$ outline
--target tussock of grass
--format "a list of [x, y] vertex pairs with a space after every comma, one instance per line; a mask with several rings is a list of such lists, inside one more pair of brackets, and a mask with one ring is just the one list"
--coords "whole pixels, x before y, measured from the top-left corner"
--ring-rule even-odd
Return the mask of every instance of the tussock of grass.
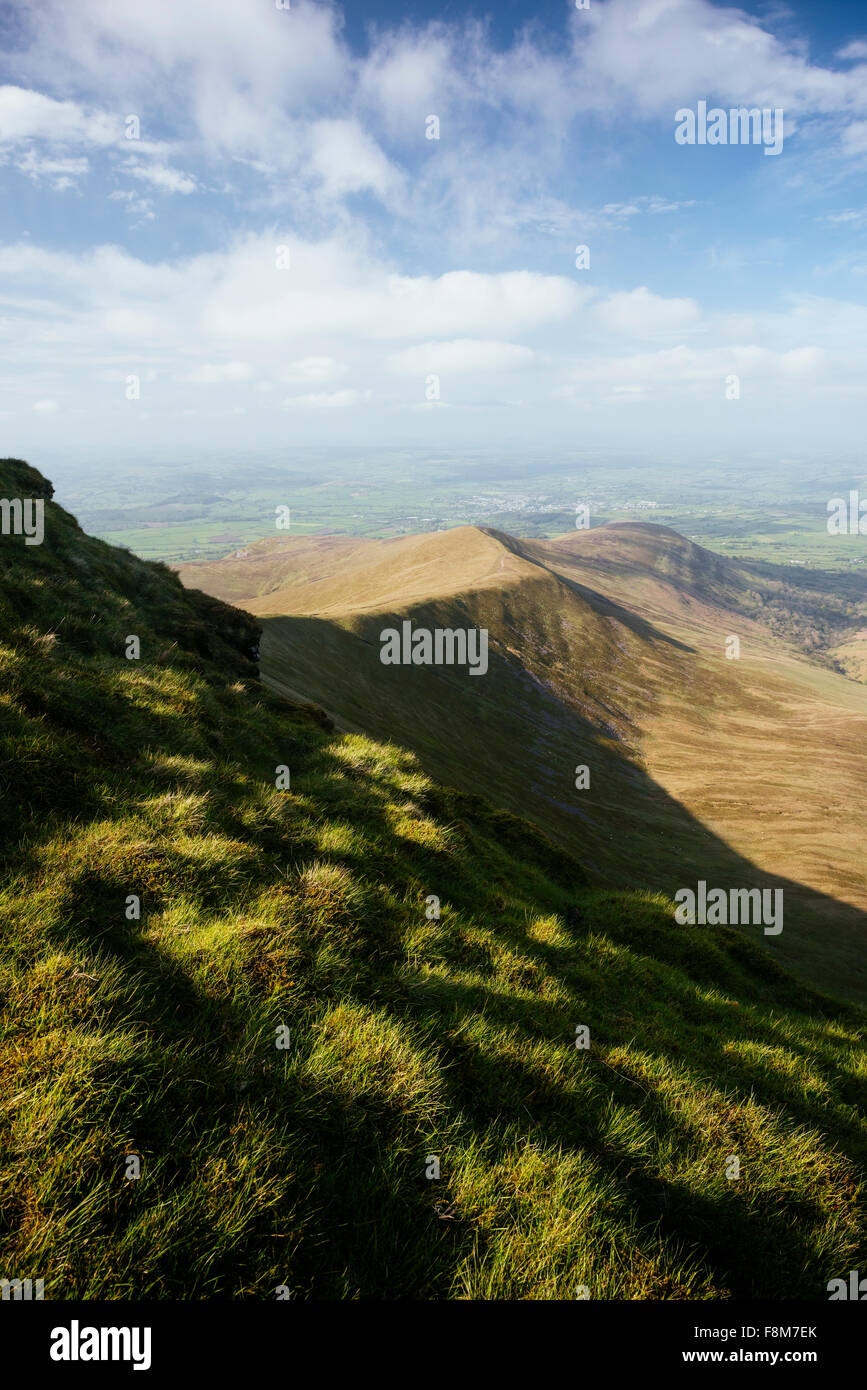
[[[579, 867], [528, 826], [473, 799], [434, 785], [404, 750], [330, 732], [317, 712], [291, 706], [259, 687], [246, 655], [256, 642], [248, 618], [183, 589], [169, 572], [90, 540], [52, 503], [42, 549], [6, 537], [0, 557], [0, 733], [7, 870], [0, 891], [0, 1276], [44, 1277], [47, 1297], [269, 1297], [285, 1282], [297, 1297], [571, 1298], [585, 1284], [594, 1298], [826, 1297], [825, 1284], [864, 1260], [863, 1015], [806, 990], [734, 931], [679, 927], [665, 898], [590, 890]], [[45, 481], [10, 462], [0, 465], [0, 494], [32, 495]], [[126, 661], [122, 639], [131, 631], [142, 637], [141, 662]], [[291, 766], [292, 791], [276, 791], [275, 768]], [[125, 1180], [126, 1154], [141, 1155], [142, 1177]], [[573, 1046], [579, 1024], [590, 1027], [590, 1050]], [[741, 1179], [726, 1179], [726, 1158], [740, 1156]], [[440, 898], [441, 918], [426, 917], [428, 895]], [[424, 1178], [432, 1155], [441, 1159], [440, 1179]], [[141, 917], [127, 915], [128, 896], [140, 898]]]

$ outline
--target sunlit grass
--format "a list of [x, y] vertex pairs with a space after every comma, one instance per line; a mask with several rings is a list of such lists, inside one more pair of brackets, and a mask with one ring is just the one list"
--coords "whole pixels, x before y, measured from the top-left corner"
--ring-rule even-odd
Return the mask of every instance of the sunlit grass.
[[[231, 610], [207, 609], [207, 653], [196, 600], [168, 575], [88, 541], [52, 506], [53, 550], [3, 555], [0, 594], [0, 743], [8, 780], [2, 808], [9, 866], [0, 893], [0, 1275], [45, 1278], [46, 1297], [271, 1297], [285, 1283], [296, 1297], [573, 1298], [581, 1285], [595, 1298], [826, 1298], [825, 1285], [864, 1259], [863, 1015], [794, 983], [737, 933], [678, 927], [664, 897], [590, 890], [580, 867], [514, 820], [433, 784], [408, 752], [356, 736], [341, 737], [256, 685], [231, 633]], [[61, 622], [125, 605], [124, 631], [139, 631], [155, 652], [174, 642], [179, 667], [126, 663], [111, 627], [68, 641]], [[87, 556], [86, 581], [69, 579], [69, 553]], [[274, 767], [291, 765], [292, 792], [275, 790]], [[20, 607], [27, 609], [26, 662], [17, 651]], [[125, 1178], [127, 1155], [141, 1157], [141, 1178]], [[578, 1025], [589, 1028], [590, 1048], [575, 1047]], [[725, 1173], [732, 1154], [740, 1159], [740, 1178]]]

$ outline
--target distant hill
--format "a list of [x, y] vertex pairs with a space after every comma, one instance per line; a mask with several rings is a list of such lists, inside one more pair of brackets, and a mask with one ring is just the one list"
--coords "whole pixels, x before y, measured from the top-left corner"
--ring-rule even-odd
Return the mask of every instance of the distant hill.
[[[0, 1265], [3, 1278], [44, 1278], [46, 1299], [274, 1298], [279, 1285], [293, 1298], [574, 1299], [583, 1285], [592, 1299], [827, 1299], [827, 1285], [864, 1259], [864, 1012], [797, 983], [739, 931], [679, 926], [665, 896], [590, 887], [583, 866], [527, 822], [434, 782], [404, 747], [334, 730], [320, 710], [289, 702], [256, 678], [257, 620], [181, 584], [169, 570], [89, 538], [52, 499], [50, 484], [18, 460], [0, 460], [0, 498], [37, 498], [45, 504], [44, 544], [0, 536], [0, 802], [5, 858], [0, 894]], [[468, 537], [476, 565], [514, 575], [514, 585], [465, 595], [519, 634], [551, 598], [550, 626], [536, 633], [535, 663], [566, 650], [568, 622], [581, 623], [601, 662], [639, 650], [663, 672], [691, 655], [629, 614], [620, 619], [492, 536]], [[416, 723], [438, 722], [437, 683], [414, 693]], [[529, 691], [546, 683], [506, 654], [496, 657]], [[475, 741], [502, 736], [494, 708], [474, 724]], [[628, 716], [626, 678], [611, 720]], [[558, 708], [547, 686], [534, 711]], [[588, 677], [588, 711], [602, 697]]]
[[[792, 590], [787, 571], [759, 574], [652, 523], [616, 523], [550, 540], [520, 540], [489, 529], [468, 527], [386, 541], [283, 537], [259, 542], [214, 563], [181, 567], [182, 581], [239, 604], [263, 621], [262, 675], [272, 688], [320, 703], [339, 724], [413, 748], [431, 775], [532, 819], [579, 858], [598, 883], [671, 892], [700, 878], [725, 886], [775, 885], [785, 890], [786, 924], [780, 937], [759, 937], [779, 958], [829, 989], [867, 1000], [867, 870], [860, 850], [865, 824], [862, 789], [867, 782], [867, 691], [803, 650], [797, 635], [820, 602], [833, 606], [834, 595]], [[450, 667], [389, 667], [380, 662], [380, 632], [404, 618], [422, 627], [479, 626], [490, 632], [490, 670], [482, 680]], [[590, 788], [575, 789], [575, 768], [590, 767]], [[741, 642], [738, 660], [725, 655], [730, 635]]]

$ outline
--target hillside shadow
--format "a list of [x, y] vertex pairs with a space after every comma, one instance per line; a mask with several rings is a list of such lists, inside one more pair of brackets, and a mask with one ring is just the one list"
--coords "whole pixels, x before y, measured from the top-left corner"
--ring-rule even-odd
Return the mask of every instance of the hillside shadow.
[[[499, 1234], [477, 1202], [461, 1204], [446, 1162], [441, 1186], [424, 1182], [424, 1155], [442, 1141], [487, 1166], [487, 1199], [517, 1228], [528, 1208], [502, 1192], [524, 1150], [588, 1160], [624, 1213], [619, 1254], [631, 1254], [634, 1212], [646, 1247], [657, 1229], [695, 1250], [718, 1284], [747, 1295], [815, 1295], [825, 1245], [807, 1238], [816, 1225], [840, 1249], [818, 1197], [772, 1183], [756, 1205], [735, 1189], [705, 1195], [662, 1175], [651, 1154], [612, 1124], [613, 1112], [644, 1114], [686, 1161], [709, 1150], [704, 1133], [613, 1048], [628, 1048], [640, 1017], [647, 1056], [680, 1066], [694, 1091], [773, 1108], [783, 1130], [807, 1123], [859, 1162], [864, 1149], [847, 1110], [851, 1081], [832, 1051], [814, 1041], [808, 1011], [847, 1022], [846, 1010], [789, 982], [734, 932], [718, 950], [712, 928], [676, 929], [667, 910], [589, 892], [579, 862], [650, 885], [702, 875], [748, 887], [757, 875], [628, 760], [618, 735], [497, 655], [486, 694], [461, 673], [382, 667], [375, 646], [338, 629], [292, 628], [285, 683], [318, 681], [326, 709], [348, 682], [362, 728], [375, 718], [443, 783], [464, 786], [463, 797], [424, 783], [407, 759], [397, 775], [385, 757], [324, 740], [312, 717], [287, 708], [285, 731], [263, 691], [229, 693], [227, 678], [248, 677], [246, 614], [219, 631], [219, 604], [182, 595], [151, 572], [159, 643], [190, 640], [173, 658], [183, 679], [154, 702], [154, 675], [118, 684], [115, 634], [128, 628], [122, 601], [110, 607], [111, 631], [93, 632], [101, 592], [130, 562], [92, 542], [97, 571], [79, 595], [62, 568], [51, 579], [43, 627], [64, 621], [69, 651], [97, 657], [87, 670], [50, 664], [22, 640], [12, 699], [7, 868], [14, 875], [2, 986], [11, 990], [3, 1068], [11, 1122], [0, 1133], [12, 1175], [0, 1204], [0, 1232], [13, 1249], [49, 1259], [56, 1292], [273, 1299], [275, 1270], [303, 1297], [450, 1297]], [[785, 1076], [756, 1062], [762, 1044], [838, 1068], [827, 1084], [799, 1097]], [[559, 1063], [576, 1020], [587, 1016], [602, 1047], [581, 1060], [590, 1087], [533, 1052], [537, 1042]], [[434, 979], [412, 966], [407, 945], [428, 892], [440, 893], [448, 911], [419, 949]], [[566, 945], [546, 947], [518, 929], [540, 913], [564, 913]], [[571, 808], [559, 798], [583, 757], [593, 762], [593, 792]], [[493, 968], [501, 950], [530, 984], [513, 988]], [[123, 1180], [123, 1156], [132, 1149], [145, 1160], [141, 1184]], [[273, 790], [277, 756], [292, 763], [292, 795]], [[475, 794], [531, 818], [520, 824], [483, 809]], [[576, 856], [567, 863], [530, 825], [534, 819]], [[132, 571], [116, 581], [132, 600], [146, 580]], [[499, 1025], [516, 1032], [521, 1051], [495, 1046]], [[449, 904], [460, 912], [470, 944], [450, 932]], [[125, 919], [128, 893], [142, 895], [142, 921]], [[841, 1187], [841, 1226], [852, 1217], [853, 1193]], [[435, 978], [439, 959], [455, 960], [455, 979]], [[279, 1055], [273, 1038], [288, 1025], [293, 1046]], [[40, 586], [28, 580], [18, 588], [28, 605]], [[428, 1068], [442, 1091], [424, 1089]]]
[[[699, 1254], [703, 1270], [737, 1299], [821, 1297], [826, 1274], [816, 1268], [815, 1232], [826, 1216], [817, 1200], [793, 1196], [775, 1173], [763, 1179], [761, 1154], [750, 1154], [751, 1170], [742, 1185], [721, 1183], [717, 1194], [710, 1196], [687, 1184], [662, 1177], [653, 1158], [618, 1140], [611, 1116], [611, 1100], [624, 1111], [637, 1114], [652, 1133], [686, 1151], [698, 1144], [700, 1133], [649, 1084], [646, 1070], [640, 1082], [609, 1066], [598, 1052], [610, 1050], [607, 1038], [575, 1063], [594, 1072], [594, 1086], [558, 1085], [511, 1050], [484, 1049], [478, 1033], [465, 1025], [484, 1019], [493, 1035], [498, 1025], [521, 1033], [531, 1046], [545, 1039], [568, 1051], [572, 1042], [563, 1029], [563, 1011], [546, 1027], [539, 1006], [474, 985], [426, 983], [415, 1008], [440, 1014], [440, 1035], [447, 1038], [450, 1103], [461, 1114], [471, 1116], [479, 1142], [487, 1132], [492, 1112], [509, 1136], [509, 1146], [540, 1145], [590, 1160], [608, 1178], [607, 1201], [621, 1202], [635, 1212], [639, 1226]], [[677, 1068], [699, 1095], [716, 1096], [724, 1086], [727, 1104], [767, 1105], [790, 1122], [809, 1123], [835, 1148], [840, 1145], [862, 1163], [866, 1155], [864, 1137], [851, 1129], [841, 1137], [819, 1106], [790, 1108], [759, 1073], [741, 1085], [728, 1064], [729, 1048], [747, 1039], [776, 1038], [772, 1029], [752, 1027], [720, 1029], [701, 1072], [677, 1058]], [[672, 1063], [672, 1053], [641, 1046], [642, 1061]], [[597, 1020], [585, 999], [575, 996], [574, 1017]], [[720, 1143], [718, 1160], [721, 1171], [735, 1140]], [[670, 1003], [676, 1008], [680, 991], [674, 990]], [[692, 995], [691, 984], [684, 982], [683, 994]]]
[[[497, 531], [496, 538], [503, 547], [539, 569], [582, 599], [589, 607], [607, 617], [613, 618], [641, 638], [659, 642], [682, 652], [694, 653], [695, 649], [672, 636], [608, 596], [573, 578], [549, 562], [544, 552], [540, 553], [535, 546], [526, 546], [513, 536]], [[627, 565], [618, 566], [616, 562], [601, 562], [596, 565], [591, 561], [590, 566], [606, 573], [608, 564], [612, 564], [612, 572], [634, 572], [634, 568]], [[571, 551], [565, 550], [562, 557], [565, 563], [584, 563]]]
[[[594, 723], [548, 685], [492, 651], [487, 676], [475, 678], [456, 668], [382, 666], [377, 643], [320, 618], [283, 618], [265, 620], [263, 679], [279, 692], [282, 679], [334, 715], [378, 739], [411, 749], [435, 781], [481, 795], [492, 804], [533, 821], [578, 860], [598, 882], [672, 894], [704, 880], [709, 888], [758, 888], [783, 891], [783, 932], [777, 936], [746, 926], [774, 956], [827, 991], [867, 1001], [867, 965], [864, 954], [867, 912], [791, 879], [764, 871], [720, 838], [658, 784], [631, 755], [620, 725]], [[574, 786], [576, 765], [591, 768], [590, 788], [578, 791]]]
[[[556, 563], [550, 564], [551, 572], [566, 579], [559, 566], [574, 567], [599, 576], [608, 583], [629, 580], [643, 579], [670, 586], [689, 598], [740, 612], [740, 595], [748, 591], [749, 566], [737, 560], [700, 548], [692, 565], [686, 564], [671, 572], [649, 565], [643, 566], [632, 560], [600, 555], [579, 545], [559, 544], [560, 537], [538, 543], [550, 548], [556, 556]], [[679, 533], [674, 533], [680, 541], [687, 540]], [[598, 592], [594, 589], [588, 589], [593, 596]]]
[[695, 654], [697, 649], [673, 637], [631, 610], [625, 608], [598, 591], [571, 578], [559, 571], [551, 569], [549, 572], [571, 591], [575, 593], [602, 615], [616, 620], [631, 630], [636, 636], [664, 644], [684, 653]]
[[[815, 1236], [827, 1215], [817, 1200], [789, 1191], [779, 1178], [763, 1180], [755, 1157], [742, 1187], [728, 1183], [712, 1195], [660, 1174], [655, 1157], [624, 1142], [612, 1124], [611, 1101], [686, 1154], [705, 1138], [648, 1078], [654, 1060], [676, 1069], [695, 1093], [773, 1110], [782, 1133], [806, 1124], [857, 1165], [867, 1159], [867, 1145], [838, 1086], [809, 1098], [784, 1077], [745, 1061], [741, 1050], [764, 1045], [798, 1051], [818, 1074], [831, 1059], [807, 1031], [795, 1043], [785, 1022], [816, 1001], [753, 952], [739, 959], [737, 933], [725, 930], [721, 944], [695, 939], [657, 907], [640, 926], [619, 915], [613, 937], [652, 968], [671, 967], [628, 991], [616, 972], [582, 953], [590, 934], [613, 931], [594, 894], [578, 889], [565, 945], [539, 943], [512, 920], [489, 927], [492, 942], [508, 944], [517, 960], [554, 978], [569, 999], [526, 998], [496, 979], [407, 978], [403, 940], [379, 920], [361, 919], [350, 969], [304, 1009], [348, 999], [436, 1041], [414, 1044], [415, 1053], [440, 1072], [445, 1097], [426, 1137], [412, 1107], [381, 1093], [357, 1094], [304, 1068], [316, 1040], [308, 1034], [288, 1073], [274, 1051], [270, 1028], [285, 1018], [288, 1005], [261, 985], [260, 1044], [252, 1053], [241, 1045], [251, 1025], [252, 1007], [198, 979], [139, 923], [119, 923], [106, 932], [101, 904], [117, 903], [117, 882], [95, 871], [50, 933], [77, 950], [96, 949], [122, 969], [140, 1033], [173, 1059], [173, 1073], [155, 1093], [141, 1055], [99, 1064], [99, 1090], [113, 1096], [113, 1122], [128, 1131], [147, 1162], [160, 1156], [162, 1201], [194, 1177], [217, 1134], [243, 1133], [253, 1117], [271, 1138], [273, 1153], [259, 1161], [292, 1171], [283, 1201], [248, 1225], [242, 1247], [231, 1246], [209, 1263], [210, 1285], [222, 1293], [245, 1282], [267, 1299], [273, 1291], [255, 1288], [260, 1260], [291, 1255], [286, 1275], [298, 1297], [448, 1297], [466, 1264], [483, 1260], [489, 1238], [450, 1186], [448, 1144], [487, 1152], [490, 1163], [512, 1164], [521, 1148], [560, 1152], [591, 1163], [606, 1179], [606, 1202], [634, 1213], [640, 1231], [694, 1253], [701, 1273], [736, 1298], [820, 1298], [833, 1271], [818, 1267]], [[469, 826], [453, 815], [453, 832], [464, 842], [450, 853], [413, 844], [410, 863], [419, 884], [447, 885], [449, 903], [471, 919], [491, 909], [478, 897]], [[357, 812], [372, 843], [389, 842], [395, 835], [373, 774], [354, 771], [358, 792], [342, 809]], [[655, 1006], [666, 1013], [659, 1040], [639, 1039], [642, 1070], [630, 1077], [628, 1061], [609, 1066], [606, 1056], [631, 1042], [636, 1027], [627, 1005], [649, 1020]], [[192, 1297], [182, 1251], [165, 1250], [148, 1262], [164, 1296]], [[577, 1085], [541, 1064], [536, 1045], [564, 1052], [592, 1074], [592, 1085]], [[121, 1031], [130, 1029], [128, 998], [101, 1006], [101, 1021]], [[365, 851], [328, 854], [327, 860], [365, 874], [377, 867]], [[576, 1054], [570, 1034], [576, 1020], [589, 1022], [595, 1042], [588, 1054]], [[444, 1180], [424, 1183], [424, 1155], [443, 1146]], [[281, 1245], [302, 1193], [309, 1204], [292, 1247]], [[497, 1045], [502, 1028], [524, 1040], [523, 1053]], [[277, 848], [257, 869], [259, 883], [278, 870]], [[827, 1017], [846, 1019], [846, 1009], [827, 1002]], [[116, 1214], [134, 1216], [135, 1205], [124, 1197]], [[324, 752], [324, 765], [344, 770], [333, 753]], [[292, 1002], [293, 1028], [306, 1018]], [[312, 927], [305, 950], [321, 947]], [[721, 1142], [720, 1165], [732, 1145]], [[527, 841], [530, 863], [538, 847]]]

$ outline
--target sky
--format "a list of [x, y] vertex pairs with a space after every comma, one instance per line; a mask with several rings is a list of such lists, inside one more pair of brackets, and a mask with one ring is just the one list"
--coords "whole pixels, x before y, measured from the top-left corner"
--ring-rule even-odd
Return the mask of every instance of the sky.
[[[0, 3], [0, 452], [39, 461], [39, 451], [73, 446], [273, 447], [282, 443], [639, 449], [729, 457], [861, 455], [867, 392], [867, 10], [859, 3], [733, 6], [694, 0], [564, 0], [341, 5], [307, 0], [76, 0]], [[766, 143], [681, 143], [675, 134], [703, 102], [707, 109], [765, 108], [783, 136], [776, 154]]]

